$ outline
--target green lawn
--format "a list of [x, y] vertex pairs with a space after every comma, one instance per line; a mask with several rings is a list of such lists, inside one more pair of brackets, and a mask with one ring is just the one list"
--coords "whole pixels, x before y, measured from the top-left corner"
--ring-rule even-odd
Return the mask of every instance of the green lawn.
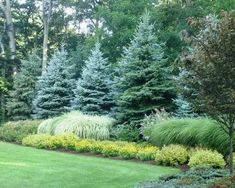
[[68, 154], [50, 151], [38, 150], [37, 149], [19, 146], [0, 142], [0, 187], [3, 188], [75, 188], [126, 188], [133, 187], [136, 183], [144, 180], [155, 179], [159, 176], [178, 172], [177, 169], [136, 163], [125, 161], [120, 161], [108, 159]]

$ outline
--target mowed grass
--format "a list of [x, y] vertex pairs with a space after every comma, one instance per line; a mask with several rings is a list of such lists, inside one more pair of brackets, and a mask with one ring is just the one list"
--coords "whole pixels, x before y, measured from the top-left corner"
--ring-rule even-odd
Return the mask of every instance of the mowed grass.
[[40, 150], [6, 143], [0, 142], [0, 187], [3, 188], [128, 188], [132, 187], [141, 181], [155, 179], [162, 175], [177, 173], [177, 169], [151, 165], [134, 163], [135, 162], [121, 161], [94, 157], [69, 154], [51, 151]]

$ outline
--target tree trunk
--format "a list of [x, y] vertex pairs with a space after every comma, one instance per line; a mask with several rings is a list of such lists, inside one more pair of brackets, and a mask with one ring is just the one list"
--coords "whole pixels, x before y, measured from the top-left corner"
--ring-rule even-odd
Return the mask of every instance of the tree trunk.
[[43, 46], [43, 53], [42, 66], [42, 70], [45, 71], [47, 66], [47, 61], [48, 57], [47, 52], [48, 54], [48, 41], [49, 27], [49, 23], [44, 23], [44, 31]]
[[43, 50], [42, 67], [42, 71], [45, 71], [47, 67], [48, 51], [48, 41], [49, 29], [49, 25], [52, 13], [52, 0], [43, 0], [43, 21], [44, 31], [43, 36], [44, 34], [43, 45]]
[[231, 127], [229, 131], [229, 140], [230, 146], [229, 144], [230, 149], [229, 147], [230, 152], [229, 159], [229, 165], [230, 175], [233, 175], [233, 137], [234, 129], [232, 124]]
[[9, 47], [11, 52], [11, 56], [10, 59], [13, 60], [15, 59], [16, 53], [16, 46], [15, 39], [14, 28], [12, 18], [11, 9], [11, 5], [10, 0], [6, 0], [5, 12], [4, 10], [7, 26], [7, 32], [9, 39]]

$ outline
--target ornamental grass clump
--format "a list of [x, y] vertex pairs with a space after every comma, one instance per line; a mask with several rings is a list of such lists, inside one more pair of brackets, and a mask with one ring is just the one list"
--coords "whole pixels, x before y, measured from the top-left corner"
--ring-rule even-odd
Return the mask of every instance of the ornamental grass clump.
[[149, 136], [149, 142], [153, 145], [157, 145], [155, 146], [161, 147], [165, 145], [176, 144], [183, 145], [189, 147], [202, 147], [209, 148], [213, 150], [216, 150], [224, 155], [228, 155], [229, 152], [227, 147], [229, 142], [228, 136], [226, 134], [219, 124], [212, 120], [207, 118], [188, 118], [182, 119], [176, 118], [172, 118], [157, 124], [151, 128]]
[[68, 113], [61, 116], [43, 121], [40, 125], [38, 129], [38, 134], [43, 134], [58, 135], [66, 133], [72, 133], [76, 135], [80, 138], [87, 139], [104, 140], [109, 139], [110, 131], [111, 128], [115, 120], [106, 116], [88, 115], [82, 114], [81, 112], [75, 111], [74, 112]]

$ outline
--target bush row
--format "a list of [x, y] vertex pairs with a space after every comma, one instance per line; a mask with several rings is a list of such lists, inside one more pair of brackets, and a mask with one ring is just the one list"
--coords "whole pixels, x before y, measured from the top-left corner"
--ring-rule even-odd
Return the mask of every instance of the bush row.
[[30, 120], [26, 120], [24, 121], [20, 121], [4, 123], [2, 127], [0, 127], [0, 139], [1, 141], [12, 142], [21, 143], [23, 138], [27, 136], [27, 135], [36, 134], [37, 132], [38, 127], [41, 122], [42, 121]]
[[221, 127], [215, 122], [211, 120], [206, 118], [179, 119], [173, 118], [175, 119], [169, 119], [161, 122], [152, 126], [150, 131], [145, 132], [145, 137], [148, 137], [151, 144], [161, 147], [165, 145], [178, 144], [187, 146], [192, 147], [203, 147], [213, 149], [218, 151], [224, 155], [226, 155], [229, 153], [228, 146], [229, 141], [227, 135]]
[[46, 135], [33, 135], [25, 137], [22, 141], [23, 145], [30, 146], [42, 149], [58, 149], [71, 150], [79, 152], [89, 152], [97, 154], [101, 154], [107, 157], [119, 157], [125, 159], [136, 159], [145, 161], [148, 160], [155, 160], [159, 164], [171, 166], [176, 166], [185, 164], [189, 164], [190, 167], [204, 166], [208, 166], [221, 168], [225, 166], [225, 162], [222, 155], [215, 151], [208, 150], [204, 149], [187, 149], [186, 147], [178, 145], [174, 145], [164, 146], [161, 150], [157, 147], [152, 146], [144, 144], [138, 144], [129, 142], [115, 141], [116, 142], [108, 141], [99, 141], [88, 139], [80, 139], [74, 135], [68, 134], [70, 135], [58, 135], [54, 136]]
[[156, 157], [156, 161], [160, 164], [168, 166], [176, 166], [180, 165], [187, 164], [191, 167], [207, 166], [208, 167], [222, 168], [225, 166], [225, 162], [223, 158], [223, 155], [215, 151], [199, 148], [187, 149], [186, 147], [179, 145], [168, 145], [170, 146], [165, 146], [157, 153]]
[[125, 142], [118, 141], [114, 142], [110, 141], [99, 141], [88, 139], [78, 139], [78, 137], [74, 135], [70, 134], [52, 136], [43, 134], [39, 135], [30, 135], [24, 138], [22, 142], [22, 145], [35, 147], [41, 149], [56, 149], [73, 150], [79, 152], [90, 152], [98, 154], [102, 154], [108, 157], [120, 157], [124, 159], [133, 159], [135, 158], [141, 160], [154, 160], [156, 155], [159, 150], [157, 147], [151, 146], [144, 144], [140, 144]]
[[114, 122], [114, 119], [104, 116], [88, 115], [82, 114], [82, 113], [78, 111], [74, 111], [74, 112], [67, 113], [58, 117], [53, 118], [45, 120], [41, 123], [38, 129], [38, 134], [45, 134], [56, 135], [68, 133], [72, 133], [76, 135], [81, 138], [90, 139], [102, 140], [109, 139], [110, 134], [110, 130]]

